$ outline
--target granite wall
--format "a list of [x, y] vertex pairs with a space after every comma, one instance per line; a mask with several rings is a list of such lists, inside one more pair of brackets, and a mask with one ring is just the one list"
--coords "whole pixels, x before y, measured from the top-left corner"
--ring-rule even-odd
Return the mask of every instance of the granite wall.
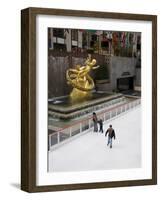
[[[128, 76], [134, 76], [135, 79], [136, 71], [136, 58], [123, 57], [119, 57], [113, 56], [112, 58], [111, 56], [110, 69], [110, 80], [111, 90], [113, 90], [117, 89], [117, 79], [120, 78]], [[135, 82], [134, 83], [135, 85]]]
[[[66, 77], [66, 72], [68, 68], [72, 68], [73, 67], [77, 64], [79, 64], [83, 65], [86, 58], [87, 57], [77, 57], [66, 55], [68, 56], [54, 56], [50, 55], [48, 59], [48, 96], [49, 98], [61, 96], [69, 95], [72, 89], [72, 87], [67, 84]], [[122, 57], [112, 56], [111, 58], [110, 56], [109, 69], [109, 77], [108, 81], [104, 84], [96, 84], [96, 89], [101, 90], [103, 90], [109, 92], [117, 89], [117, 79], [123, 77], [127, 74], [130, 76], [134, 76], [134, 85], [141, 85], [141, 68], [136, 68], [136, 58]], [[96, 58], [98, 65], [105, 64], [106, 62], [105, 56], [96, 55]], [[97, 73], [95, 69], [90, 75], [95, 79], [95, 73]]]
[[135, 85], [137, 86], [141, 86], [141, 68], [136, 68], [136, 74]]
[[66, 71], [69, 67], [68, 57], [56, 57], [50, 56], [48, 62], [48, 97], [50, 98], [59, 96], [63, 96], [68, 94], [70, 89], [66, 82]]

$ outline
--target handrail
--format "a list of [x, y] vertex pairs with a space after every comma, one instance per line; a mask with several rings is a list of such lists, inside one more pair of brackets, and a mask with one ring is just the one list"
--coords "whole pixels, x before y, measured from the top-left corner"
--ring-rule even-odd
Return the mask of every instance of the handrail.
[[[60, 132], [66, 129], [77, 125], [88, 120], [92, 119], [92, 117], [86, 117], [85, 119], [81, 120], [78, 121], [69, 125], [62, 127], [64, 128], [59, 129], [55, 132], [52, 134], [57, 134], [57, 132]], [[109, 112], [122, 106], [127, 105], [133, 102], [135, 102], [141, 99], [138, 99], [131, 102], [125, 103], [124, 103], [120, 105], [118, 105], [114, 107], [103, 110], [105, 111], [101, 111], [96, 115], [99, 116], [105, 113]]]
[[[59, 146], [59, 144], [63, 144], [67, 139], [71, 138], [76, 135], [79, 135], [80, 133], [84, 133], [91, 128], [92, 128], [91, 123], [91, 121], [92, 117], [89, 117], [87, 118], [69, 126], [64, 127], [61, 129], [57, 131], [52, 133], [53, 134], [48, 135], [49, 138], [48, 143], [48, 149], [51, 150], [54, 148]], [[110, 119], [115, 117], [128, 110], [135, 107], [140, 104], [141, 100], [142, 99], [138, 99], [127, 103], [122, 104], [109, 109], [104, 110], [97, 114], [98, 116], [103, 114], [104, 121], [110, 120]], [[75, 129], [73, 131], [73, 127], [79, 124], [79, 126]], [[113, 115], [112, 116], [112, 111], [115, 110], [115, 114]], [[87, 124], [86, 123], [84, 127], [83, 125], [83, 122], [85, 122], [86, 120]], [[107, 118], [106, 119], [106, 114], [109, 114], [109, 117]], [[63, 132], [63, 130], [67, 130], [67, 133]], [[120, 110], [118, 113], [118, 108], [120, 108]], [[128, 108], [127, 110], [127, 106], [128, 104]], [[76, 134], [75, 132], [76, 131]]]

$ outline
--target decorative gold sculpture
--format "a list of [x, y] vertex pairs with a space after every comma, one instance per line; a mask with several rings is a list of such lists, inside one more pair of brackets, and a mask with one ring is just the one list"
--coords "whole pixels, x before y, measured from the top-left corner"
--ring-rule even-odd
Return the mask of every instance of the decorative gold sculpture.
[[92, 78], [90, 77], [89, 72], [94, 69], [96, 69], [100, 66], [94, 66], [96, 65], [96, 61], [95, 59], [91, 59], [91, 55], [88, 55], [88, 57], [85, 62], [85, 66], [78, 65], [77, 64], [75, 69], [68, 69], [66, 73], [66, 77], [68, 82], [67, 83], [71, 85], [73, 88], [72, 93], [71, 91], [70, 97], [74, 100], [81, 99], [85, 97], [90, 95], [91, 93], [91, 91], [94, 87], [94, 82]]

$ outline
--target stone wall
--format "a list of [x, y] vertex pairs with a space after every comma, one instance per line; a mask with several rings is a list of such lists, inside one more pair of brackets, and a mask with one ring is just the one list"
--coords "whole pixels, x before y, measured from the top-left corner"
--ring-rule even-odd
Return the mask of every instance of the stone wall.
[[[86, 58], [85, 56], [83, 57], [77, 57], [72, 55], [60, 56], [54, 56], [50, 55], [48, 59], [48, 94], [49, 98], [61, 96], [69, 95], [72, 89], [72, 87], [67, 84], [66, 76], [66, 72], [68, 68], [72, 68], [73, 67], [77, 64], [79, 64], [83, 65]], [[109, 81], [104, 84], [100, 85], [102, 84], [97, 85], [96, 83], [96, 89], [105, 91], [110, 92], [117, 89], [117, 79], [123, 77], [123, 74], [128, 72], [130, 76], [134, 76], [135, 77], [134, 82], [134, 86], [142, 85], [141, 84], [141, 68], [136, 68], [136, 58], [123, 57], [119, 57], [113, 56], [110, 58], [109, 67], [109, 71], [110, 75], [109, 77]], [[106, 60], [104, 56], [95, 55], [98, 65], [105, 64]], [[93, 70], [90, 75], [95, 79], [95, 76], [97, 72], [96, 70]]]
[[113, 90], [117, 89], [117, 79], [125, 76], [122, 75], [128, 73], [129, 73], [130, 76], [135, 76], [136, 74], [136, 58], [123, 57], [119, 57], [113, 56], [112, 58], [111, 56], [110, 69], [110, 79], [111, 89]]
[[141, 83], [141, 68], [140, 71], [136, 69], [136, 58], [124, 57], [123, 57], [114, 56], [110, 57], [109, 67], [109, 71], [110, 77], [108, 82], [97, 84], [96, 85], [97, 90], [100, 90], [108, 92], [116, 91], [117, 89], [117, 79], [122, 77], [126, 77], [125, 74], [129, 74], [126, 76], [133, 76], [134, 78], [134, 87], [136, 83], [137, 84]]
[[137, 86], [141, 86], [141, 68], [136, 68], [136, 74], [135, 85]]
[[69, 94], [70, 88], [66, 82], [66, 71], [69, 67], [68, 57], [56, 57], [50, 56], [48, 62], [48, 97], [50, 98], [54, 97], [63, 96]]

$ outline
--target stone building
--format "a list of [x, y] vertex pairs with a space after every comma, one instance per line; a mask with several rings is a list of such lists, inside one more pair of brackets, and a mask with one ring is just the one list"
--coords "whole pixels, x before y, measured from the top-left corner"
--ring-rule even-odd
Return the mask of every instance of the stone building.
[[68, 86], [66, 82], [66, 78], [65, 74], [67, 69], [73, 67], [77, 64], [83, 64], [89, 53], [92, 54], [92, 58], [96, 58], [97, 62], [100, 66], [99, 70], [92, 73], [92, 75], [95, 81], [96, 90], [111, 91], [125, 91], [132, 90], [141, 91], [141, 33], [131, 32], [120, 32], [108, 31], [88, 30], [66, 29], [49, 28], [48, 31], [48, 84], [49, 98], [60, 96], [64, 96], [69, 94], [71, 90], [70, 86]]

